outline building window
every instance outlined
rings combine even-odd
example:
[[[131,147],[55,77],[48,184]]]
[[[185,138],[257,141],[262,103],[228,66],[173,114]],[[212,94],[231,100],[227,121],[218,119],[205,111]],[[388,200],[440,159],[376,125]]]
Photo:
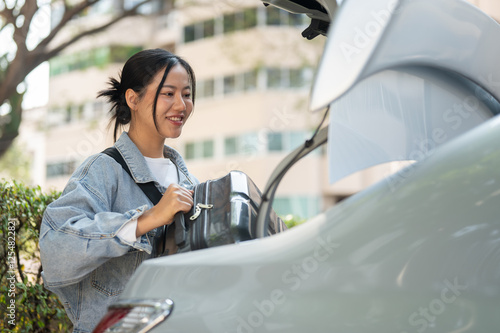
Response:
[[[75,168],[75,162],[73,161],[66,161],[68,162],[63,162],[51,163],[47,164],[46,169],[46,177],[49,178],[53,178],[57,177],[70,175],[74,172]]]
[[[321,201],[319,197],[313,196],[291,196],[289,197],[276,197],[273,202],[273,208],[279,216],[283,216],[292,215],[298,217],[299,219],[312,217],[320,213],[320,205]]]
[[[309,85],[311,81],[308,68],[297,68],[293,69],[285,68],[267,68],[267,88],[301,88]]]
[[[227,156],[232,156],[237,154],[238,152],[238,138],[234,136],[232,137],[228,137],[224,139],[224,155]]]
[[[191,42],[195,40],[195,28],[194,23],[193,25],[189,25],[184,27],[184,42],[186,43]]]
[[[257,69],[242,73],[226,76],[217,80],[220,81],[220,92],[225,95],[228,95],[240,92],[256,91],[259,87],[259,77],[266,78],[267,82],[262,82],[261,85],[270,88],[278,89],[297,88],[302,88],[308,86],[311,80],[311,70],[307,68],[291,69],[285,68],[265,68],[260,71]],[[201,80],[197,82],[197,97],[202,99],[215,96],[216,90],[216,79],[211,79]],[[259,76],[260,72],[267,74]]]
[[[282,24],[281,15],[282,10],[279,9],[273,6],[270,6],[266,8],[266,24],[272,26],[278,26]]]
[[[240,147],[239,147],[241,154],[248,155],[254,155],[265,149],[261,149],[262,143],[259,139],[257,133],[247,133],[240,136]]]
[[[201,38],[207,38],[211,37],[215,35],[215,21],[213,20],[208,20],[203,22],[203,37]]]
[[[282,87],[282,73],[281,69],[277,68],[268,68],[267,71],[267,87],[270,88],[278,88]]]
[[[259,151],[263,151],[265,149],[261,149],[261,143],[259,143],[258,137],[256,133],[248,133],[239,135],[235,136],[231,136],[224,139],[224,156],[245,155],[256,155]]]
[[[288,23],[290,26],[299,27],[307,26],[309,24],[307,21],[307,16],[305,15],[300,15],[289,13],[288,12],[289,23]]]
[[[202,154],[203,158],[210,158],[214,156],[214,141],[212,140],[204,140],[202,144]]]
[[[229,14],[227,14],[223,16],[223,30],[224,34],[230,33],[236,31],[237,29],[236,25],[237,23],[236,15],[233,13]]]
[[[282,134],[280,133],[269,133],[268,136],[268,141],[267,145],[268,147],[268,151],[273,152],[279,151],[283,151],[283,145]]]
[[[110,50],[110,54],[109,61],[113,63],[123,63],[127,61],[132,55],[142,50],[142,48],[141,47],[129,46],[111,46]]]
[[[101,67],[107,64],[108,62],[110,50],[109,47],[101,47],[103,48],[98,48],[94,50],[94,63],[97,67]]]
[[[214,78],[201,81],[197,82],[197,94],[196,98],[209,98],[214,96],[215,92]]]
[[[303,70],[301,69],[291,69],[289,73],[289,83],[291,88],[299,88],[304,86],[305,85],[305,81],[303,75]]]
[[[200,159],[205,158],[210,158],[214,157],[215,152],[214,151],[214,141],[210,139],[210,140],[199,141],[195,142],[190,142],[185,144],[185,152],[184,156],[186,160]]]
[[[120,63],[124,62],[134,54],[142,50],[142,47],[136,46],[115,45],[115,46],[95,48],[96,49],[86,50],[72,54],[63,55],[52,58],[49,62],[50,64],[50,75],[54,76],[72,71],[81,70],[95,66],[101,68],[111,63],[115,62]]]
[[[300,14],[293,14],[270,6],[261,12],[255,8],[248,8],[244,10],[228,14],[205,21],[193,23],[184,27],[184,42],[189,43],[200,39],[207,38],[223,33],[226,34],[241,30],[253,28],[264,22],[268,25],[275,26],[303,26],[308,16]],[[263,16],[259,21],[259,11]]]
[[[54,126],[58,126],[64,124],[66,119],[66,109],[58,107],[54,108],[50,108],[46,120],[46,124],[50,127]]]
[[[103,101],[101,100],[97,100],[93,102],[92,105],[93,112],[96,118],[105,113],[105,105]]]
[[[308,138],[308,133],[301,131],[297,131],[295,132],[291,132],[285,133],[284,141],[287,145],[286,150],[291,151],[295,149],[304,143]]]
[[[191,142],[190,143],[186,143],[185,148],[185,156],[186,160],[191,160],[195,158],[196,157],[195,150],[195,144]]]
[[[245,155],[254,155],[267,152],[286,152],[291,151],[303,144],[310,134],[305,131],[291,131],[289,132],[269,132],[262,138],[258,133],[252,132],[230,136],[224,138],[223,152],[224,156]]]
[[[236,92],[236,77],[233,75],[229,76],[224,77],[224,94],[230,94]]]
[[[258,74],[257,70],[255,70],[253,71],[244,73],[243,75],[243,79],[244,91],[249,91],[256,90],[257,88],[257,82]]]
[[[288,152],[293,150],[303,144],[308,137],[308,133],[304,131],[294,131],[290,132],[274,132],[268,133],[267,138],[267,150],[270,152]]]
[[[83,51],[78,54],[78,62],[76,67],[79,68],[87,68],[93,65],[92,60],[92,52],[90,51]]]
[[[257,9],[255,8],[250,8],[243,11],[243,23],[244,29],[249,29],[254,27],[257,26]]]

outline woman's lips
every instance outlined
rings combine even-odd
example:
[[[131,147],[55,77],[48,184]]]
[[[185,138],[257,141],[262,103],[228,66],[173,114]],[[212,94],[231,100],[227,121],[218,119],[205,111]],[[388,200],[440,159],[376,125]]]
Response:
[[[170,116],[165,118],[170,121],[173,124],[177,126],[181,126],[183,125],[183,121],[184,117],[182,116]]]

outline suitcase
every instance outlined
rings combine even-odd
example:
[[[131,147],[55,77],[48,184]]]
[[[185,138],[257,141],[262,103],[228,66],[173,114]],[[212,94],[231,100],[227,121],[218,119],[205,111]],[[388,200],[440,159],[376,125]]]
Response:
[[[262,195],[260,191],[255,184],[245,173],[238,171],[232,171],[225,176],[214,180],[209,180],[194,187],[194,204],[191,211],[183,215],[183,221],[176,220],[175,227],[175,241],[179,248],[177,252],[184,252],[246,241],[257,238],[257,227],[256,222]],[[267,230],[267,236],[287,230],[286,226],[272,209],[269,215],[269,222]]]
[[[185,214],[180,213],[176,214],[174,222],[167,226],[160,227],[148,233],[152,238],[152,253],[154,257],[241,242],[257,238],[257,216],[262,196],[260,191],[251,179],[241,171],[231,171],[228,175],[199,184],[194,187],[194,202],[193,209]],[[270,207],[266,219],[266,236],[284,231],[288,228]],[[162,195],[153,182],[137,184],[150,200],[154,204],[158,203]],[[133,178],[125,161],[115,147],[110,147],[101,152],[111,157]]]

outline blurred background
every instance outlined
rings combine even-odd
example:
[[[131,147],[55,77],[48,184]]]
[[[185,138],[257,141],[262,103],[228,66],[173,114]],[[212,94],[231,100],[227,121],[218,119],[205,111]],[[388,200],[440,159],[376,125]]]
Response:
[[[272,171],[287,154],[308,138],[319,124],[322,114],[307,112],[308,99],[315,68],[319,60],[326,37],[320,36],[310,41],[303,38],[300,33],[309,26],[310,19],[303,15],[295,15],[270,6],[266,8],[260,0],[127,0],[69,1],[31,0],[21,1],[1,0],[0,5],[1,12],[0,49],[0,178],[20,180],[29,185],[39,185],[45,191],[62,190],[74,170],[85,158],[113,145],[112,129],[109,125],[109,106],[101,99],[96,99],[97,92],[105,88],[109,77],[117,77],[125,61],[137,51],[148,48],[163,48],[184,57],[194,68],[197,78],[197,93],[194,113],[187,123],[180,138],[166,141],[184,156],[189,169],[201,181],[220,177],[232,170],[245,171],[262,190]],[[393,163],[375,167],[350,176],[334,184],[329,183],[324,149],[313,153],[292,168],[279,186],[274,206],[278,214],[306,219],[398,170],[403,164]],[[500,0],[470,0],[496,20],[500,21]]]

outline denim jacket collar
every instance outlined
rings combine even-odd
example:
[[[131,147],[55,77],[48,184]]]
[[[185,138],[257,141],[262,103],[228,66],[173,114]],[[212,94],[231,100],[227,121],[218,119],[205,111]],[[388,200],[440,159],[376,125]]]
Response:
[[[119,139],[116,141],[115,146],[119,152],[120,152],[128,166],[132,174],[134,181],[138,183],[156,182],[155,178],[152,174],[142,154],[133,141],[129,137],[127,132],[123,132]],[[190,178],[187,168],[180,154],[174,149],[165,145],[164,148],[164,157],[169,158],[177,167],[179,174],[179,184],[190,187],[194,185],[196,181]]]

